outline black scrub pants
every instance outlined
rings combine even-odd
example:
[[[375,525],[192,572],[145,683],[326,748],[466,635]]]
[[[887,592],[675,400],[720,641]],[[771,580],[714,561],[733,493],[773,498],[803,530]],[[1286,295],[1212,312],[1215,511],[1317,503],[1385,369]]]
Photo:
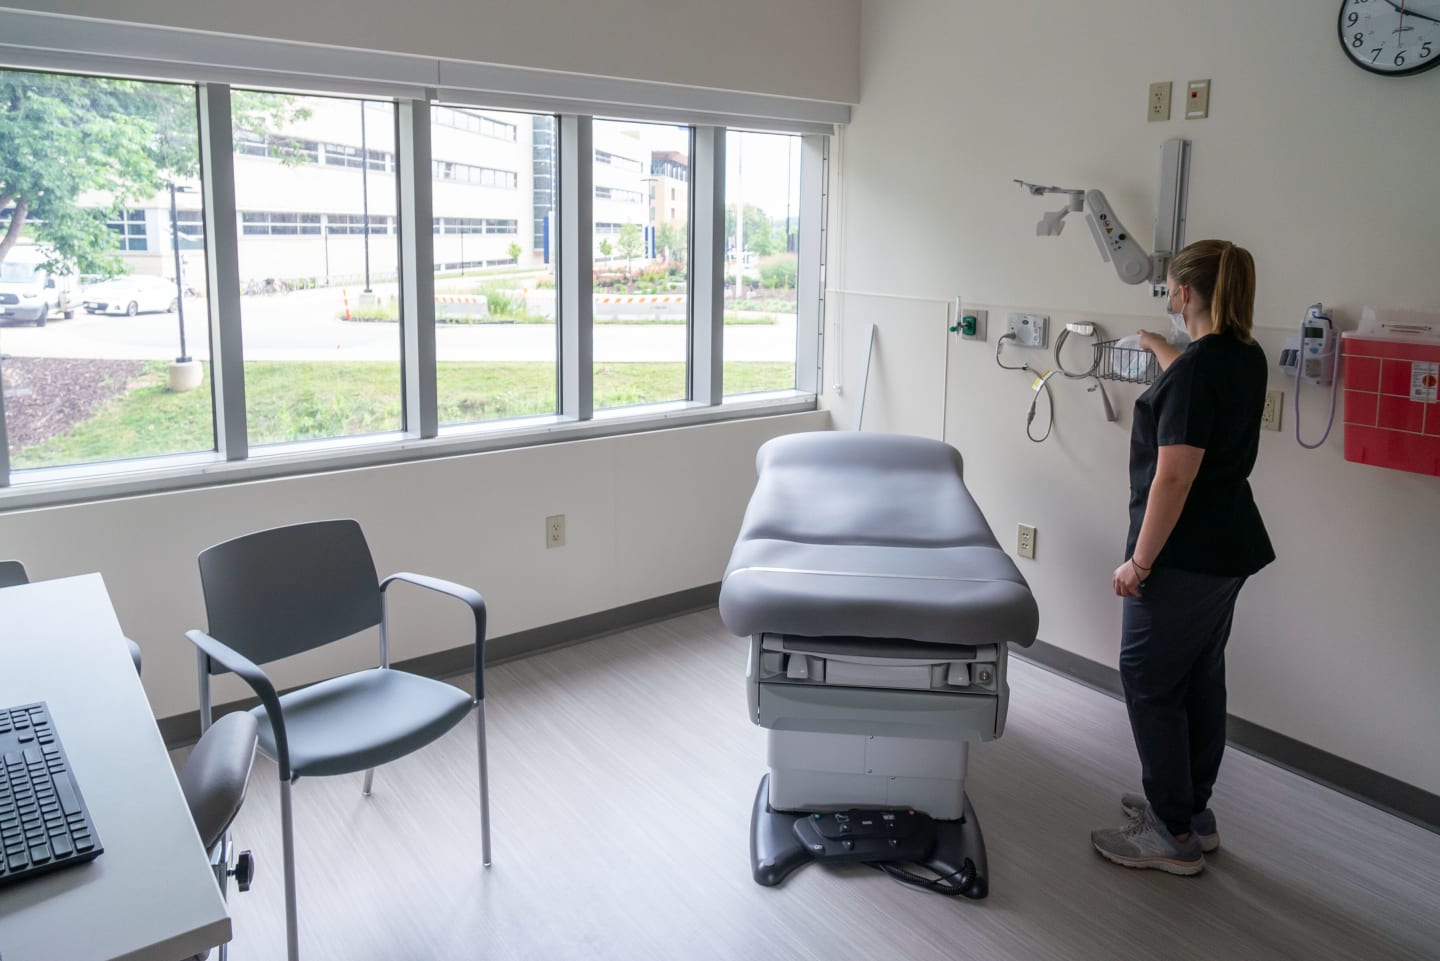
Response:
[[[1191,817],[1207,808],[1225,745],[1226,695],[1224,672],[1224,654],[1232,623],[1236,599],[1245,579],[1156,568],[1141,587],[1141,598],[1124,598],[1120,670],[1129,716],[1142,767],[1144,793],[1158,817],[1174,835],[1189,832]]]

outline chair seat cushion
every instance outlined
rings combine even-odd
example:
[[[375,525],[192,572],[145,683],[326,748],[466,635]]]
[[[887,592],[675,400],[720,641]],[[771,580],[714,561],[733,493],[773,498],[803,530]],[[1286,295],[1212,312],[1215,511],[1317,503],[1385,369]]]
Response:
[[[373,669],[333,678],[281,696],[280,700],[286,728],[291,766],[294,776],[322,776],[349,773],[375,767],[404,756],[445,734],[468,714],[473,702],[469,694],[453,685],[393,669]],[[259,723],[260,748],[268,757],[275,758],[274,733],[263,705],[251,711]]]

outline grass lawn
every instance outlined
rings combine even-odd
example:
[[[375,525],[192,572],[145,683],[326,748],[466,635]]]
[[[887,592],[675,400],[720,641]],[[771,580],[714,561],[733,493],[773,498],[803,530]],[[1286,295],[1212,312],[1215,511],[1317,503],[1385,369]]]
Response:
[[[247,423],[252,446],[398,430],[401,425],[400,371],[396,365],[383,362],[259,362],[246,364]],[[151,362],[125,392],[86,422],[32,447],[12,451],[12,468],[21,469],[214,449],[208,364],[204,384],[194,391],[176,395],[166,390],[167,362]],[[555,367],[548,363],[441,363],[436,366],[440,424],[458,424],[554,412],[555,405]],[[686,391],[683,363],[619,363],[595,365],[594,392],[596,409],[680,399]],[[723,365],[727,393],[788,389],[794,385],[794,364],[774,362],[736,362]]]

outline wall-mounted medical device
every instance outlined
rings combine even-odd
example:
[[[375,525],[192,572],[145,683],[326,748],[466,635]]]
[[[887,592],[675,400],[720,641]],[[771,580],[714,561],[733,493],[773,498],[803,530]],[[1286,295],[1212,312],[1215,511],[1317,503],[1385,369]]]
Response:
[[[1279,366],[1287,374],[1295,378],[1296,386],[1294,394],[1295,414],[1293,418],[1296,442],[1308,449],[1316,449],[1325,443],[1333,426],[1338,386],[1336,370],[1340,354],[1338,333],[1335,328],[1332,317],[1319,302],[1308,307],[1301,322],[1298,335],[1288,338],[1280,354]],[[1302,383],[1331,388],[1329,416],[1322,436],[1314,443],[1306,442],[1302,436],[1300,423],[1301,416],[1300,397]]]
[[[1119,219],[1101,190],[1051,186],[1015,180],[1032,195],[1061,194],[1067,197],[1066,207],[1043,215],[1036,228],[1037,236],[1058,236],[1062,232],[1065,218],[1069,213],[1083,213],[1103,260],[1112,264],[1121,280],[1128,284],[1151,283],[1153,296],[1163,296],[1168,262],[1183,245],[1187,206],[1190,142],[1176,137],[1161,146],[1159,179],[1154,227],[1154,254],[1148,253]]]
[[[1365,307],[1359,329],[1341,334],[1344,363],[1344,454],[1347,461],[1440,476],[1440,312],[1389,310]]]

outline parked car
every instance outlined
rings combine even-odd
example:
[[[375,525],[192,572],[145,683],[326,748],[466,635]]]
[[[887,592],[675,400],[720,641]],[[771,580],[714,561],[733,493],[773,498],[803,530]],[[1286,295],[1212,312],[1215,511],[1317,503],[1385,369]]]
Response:
[[[16,321],[32,323],[36,326],[43,326],[52,312],[61,312],[66,319],[73,317],[74,309],[71,298],[70,281],[69,277],[54,275],[44,266],[48,259],[43,252],[29,246],[16,246],[0,263],[0,321]]]
[[[177,287],[173,281],[163,277],[142,275],[126,275],[94,285],[85,291],[83,305],[86,311],[90,313],[135,315],[141,312],[174,312],[177,307]]]

